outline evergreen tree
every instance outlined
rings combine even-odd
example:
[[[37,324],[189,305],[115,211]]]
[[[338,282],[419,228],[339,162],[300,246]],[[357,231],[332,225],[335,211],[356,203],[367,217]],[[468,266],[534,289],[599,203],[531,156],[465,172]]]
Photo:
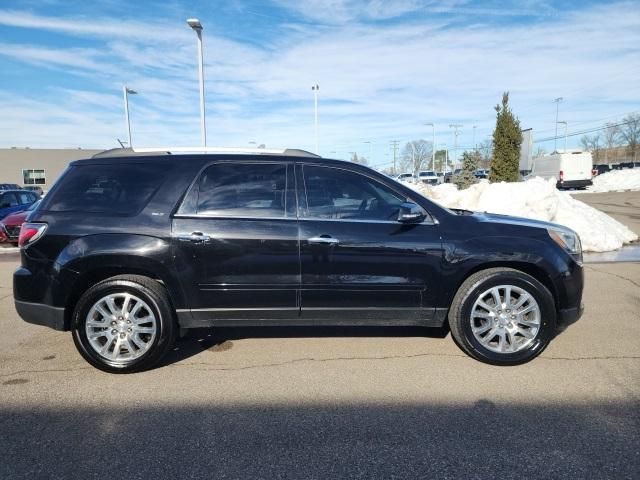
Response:
[[[513,114],[508,104],[509,96],[508,92],[504,92],[502,100],[502,104],[495,107],[497,114],[496,126],[493,135],[493,158],[489,178],[491,182],[507,181],[508,182],[515,182],[519,181],[519,169],[520,149],[522,141],[522,134],[519,121]]]
[[[470,152],[464,151],[462,158],[462,170],[459,174],[455,176],[454,181],[460,190],[467,188],[476,182],[475,174],[478,168],[479,163],[482,158],[481,154],[477,151]]]

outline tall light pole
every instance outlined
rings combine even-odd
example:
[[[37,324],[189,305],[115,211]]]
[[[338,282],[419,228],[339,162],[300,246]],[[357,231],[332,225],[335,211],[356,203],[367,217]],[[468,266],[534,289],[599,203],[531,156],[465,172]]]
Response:
[[[452,160],[456,161],[457,159],[457,139],[459,134],[458,129],[462,127],[464,125],[460,124],[450,124],[449,127],[454,129],[454,159]]]
[[[368,144],[369,144],[369,161],[371,165],[373,165],[372,156],[372,142],[370,141],[366,141],[363,143]]]
[[[476,140],[475,142],[476,136],[476,131],[477,125],[473,125],[473,139],[474,151],[478,150],[477,149]]]
[[[203,28],[201,22],[196,18],[189,18],[187,21],[188,25],[197,33],[198,57],[199,87],[200,93],[200,106],[201,128],[202,147],[207,147],[206,132],[205,107],[204,79],[203,56],[203,51],[202,32]]]
[[[129,114],[128,97],[129,94],[135,95],[138,92],[130,88],[123,84],[123,95],[124,99],[125,117],[126,125],[128,136],[128,142],[129,148],[133,148]]]
[[[567,149],[567,131],[568,123],[565,121],[558,121],[556,124],[556,130],[557,128],[557,124],[563,124],[565,128],[564,137],[564,152],[562,153],[566,153]]]
[[[554,146],[554,152],[558,151],[557,150],[557,133],[558,119],[559,107],[559,103],[563,101],[563,97],[559,97],[555,99],[554,98],[554,103],[556,103],[556,114],[555,121],[556,121],[555,125]]]
[[[318,133],[318,96],[319,86],[320,85],[316,84],[312,86],[312,90],[314,93],[314,128],[315,148],[315,152],[317,155],[319,150]]]
[[[432,128],[432,159],[431,168],[434,172],[435,170],[435,153],[436,149],[435,136],[435,127],[434,123],[426,123],[423,125],[427,126],[431,126]]]

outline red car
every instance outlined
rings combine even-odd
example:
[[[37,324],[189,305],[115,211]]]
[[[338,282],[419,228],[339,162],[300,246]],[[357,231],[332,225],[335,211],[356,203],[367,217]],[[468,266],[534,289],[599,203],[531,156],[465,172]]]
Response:
[[[0,221],[0,243],[11,243],[17,246],[20,229],[26,218],[38,205],[40,202],[39,200],[34,203],[26,210],[9,215]]]

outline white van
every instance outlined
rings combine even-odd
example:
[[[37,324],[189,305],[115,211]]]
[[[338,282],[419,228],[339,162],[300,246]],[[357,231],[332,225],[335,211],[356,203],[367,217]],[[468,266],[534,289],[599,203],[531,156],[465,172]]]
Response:
[[[556,180],[558,189],[569,188],[585,188],[592,184],[593,171],[592,156],[590,152],[576,151],[568,151],[566,152],[558,152],[538,157],[533,160],[533,168],[528,178],[537,177],[541,177],[545,179],[555,178]]]

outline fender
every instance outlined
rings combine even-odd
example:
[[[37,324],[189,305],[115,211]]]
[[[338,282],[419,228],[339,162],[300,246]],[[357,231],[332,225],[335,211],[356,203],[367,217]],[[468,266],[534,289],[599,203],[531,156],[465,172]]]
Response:
[[[518,269],[535,277],[549,289],[556,300],[566,294],[564,282],[560,280],[573,268],[559,249],[555,250],[553,246],[534,237],[516,237],[492,235],[481,237],[477,236],[462,242],[459,239],[455,242],[443,242],[443,260],[441,297],[439,306],[449,306],[459,287],[471,274],[483,269],[497,267],[506,267]]]
[[[60,293],[65,292],[63,298],[57,298],[66,307],[74,297],[79,297],[81,293],[94,283],[110,276],[126,273],[143,275],[158,279],[166,286],[175,309],[184,306],[184,294],[174,267],[169,240],[151,236],[132,234],[98,234],[84,236],[70,242],[60,253],[54,262],[53,269],[60,282]]]

